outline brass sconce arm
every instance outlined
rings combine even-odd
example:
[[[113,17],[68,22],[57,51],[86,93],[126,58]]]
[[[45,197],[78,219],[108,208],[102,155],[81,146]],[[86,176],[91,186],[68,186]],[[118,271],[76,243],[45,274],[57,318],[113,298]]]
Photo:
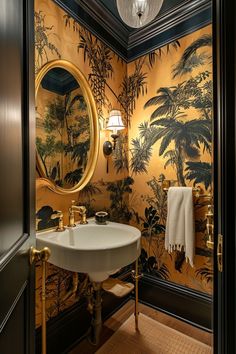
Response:
[[[103,152],[105,156],[109,156],[115,150],[116,146],[117,140],[119,136],[117,132],[124,129],[125,127],[123,123],[120,110],[114,110],[114,109],[110,111],[109,116],[108,122],[105,130],[112,131],[111,137],[113,140],[112,144],[110,141],[105,141],[103,147]]]

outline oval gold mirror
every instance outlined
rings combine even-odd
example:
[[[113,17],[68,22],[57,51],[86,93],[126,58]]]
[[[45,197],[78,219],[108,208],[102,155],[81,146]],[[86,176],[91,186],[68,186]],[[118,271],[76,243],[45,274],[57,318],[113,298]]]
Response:
[[[86,79],[79,69],[71,63],[65,60],[55,60],[48,63],[41,69],[36,78],[36,148],[37,168],[41,182],[52,190],[58,193],[63,194],[73,193],[80,190],[88,183],[91,178],[95,168],[98,154],[99,140],[99,134],[98,121],[95,103],[90,87]]]

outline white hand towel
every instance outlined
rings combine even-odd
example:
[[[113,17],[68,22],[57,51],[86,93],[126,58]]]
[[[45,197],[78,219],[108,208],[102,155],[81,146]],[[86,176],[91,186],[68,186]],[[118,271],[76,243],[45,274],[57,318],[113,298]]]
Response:
[[[190,187],[170,187],[168,191],[168,197],[167,220],[165,236],[165,247],[170,253],[174,250],[185,251],[185,255],[186,259],[190,264],[193,268],[193,264],[195,245],[194,215],[192,188]]]

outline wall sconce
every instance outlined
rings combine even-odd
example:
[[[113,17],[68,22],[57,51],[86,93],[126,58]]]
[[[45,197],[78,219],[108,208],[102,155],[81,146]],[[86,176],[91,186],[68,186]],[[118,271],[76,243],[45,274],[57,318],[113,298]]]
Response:
[[[118,110],[111,110],[109,114],[109,119],[106,128],[106,130],[111,130],[112,132],[111,136],[113,139],[113,143],[112,143],[109,141],[105,141],[103,145],[103,152],[105,156],[109,156],[115,150],[116,146],[117,139],[119,135],[116,133],[120,130],[124,129],[125,127],[122,121],[121,112]]]

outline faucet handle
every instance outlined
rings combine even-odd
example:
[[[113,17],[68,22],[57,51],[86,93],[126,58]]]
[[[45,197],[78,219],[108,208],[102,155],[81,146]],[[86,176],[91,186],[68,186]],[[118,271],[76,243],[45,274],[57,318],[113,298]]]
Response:
[[[83,224],[87,224],[88,223],[86,215],[87,210],[85,206],[81,206],[78,208],[80,208],[79,212],[81,216],[81,221],[79,223],[83,225]]]
[[[36,217],[36,223],[35,221],[36,227],[36,231],[38,231],[38,225],[41,220],[42,222],[42,219]]]
[[[74,227],[76,226],[75,221],[74,211],[73,208],[75,205],[75,200],[72,200],[71,203],[71,207],[69,207],[69,222],[68,227]]]
[[[55,219],[59,218],[59,223],[57,229],[55,230],[60,232],[65,230],[63,220],[63,215],[62,211],[55,211],[57,212],[51,215],[51,219]]]

